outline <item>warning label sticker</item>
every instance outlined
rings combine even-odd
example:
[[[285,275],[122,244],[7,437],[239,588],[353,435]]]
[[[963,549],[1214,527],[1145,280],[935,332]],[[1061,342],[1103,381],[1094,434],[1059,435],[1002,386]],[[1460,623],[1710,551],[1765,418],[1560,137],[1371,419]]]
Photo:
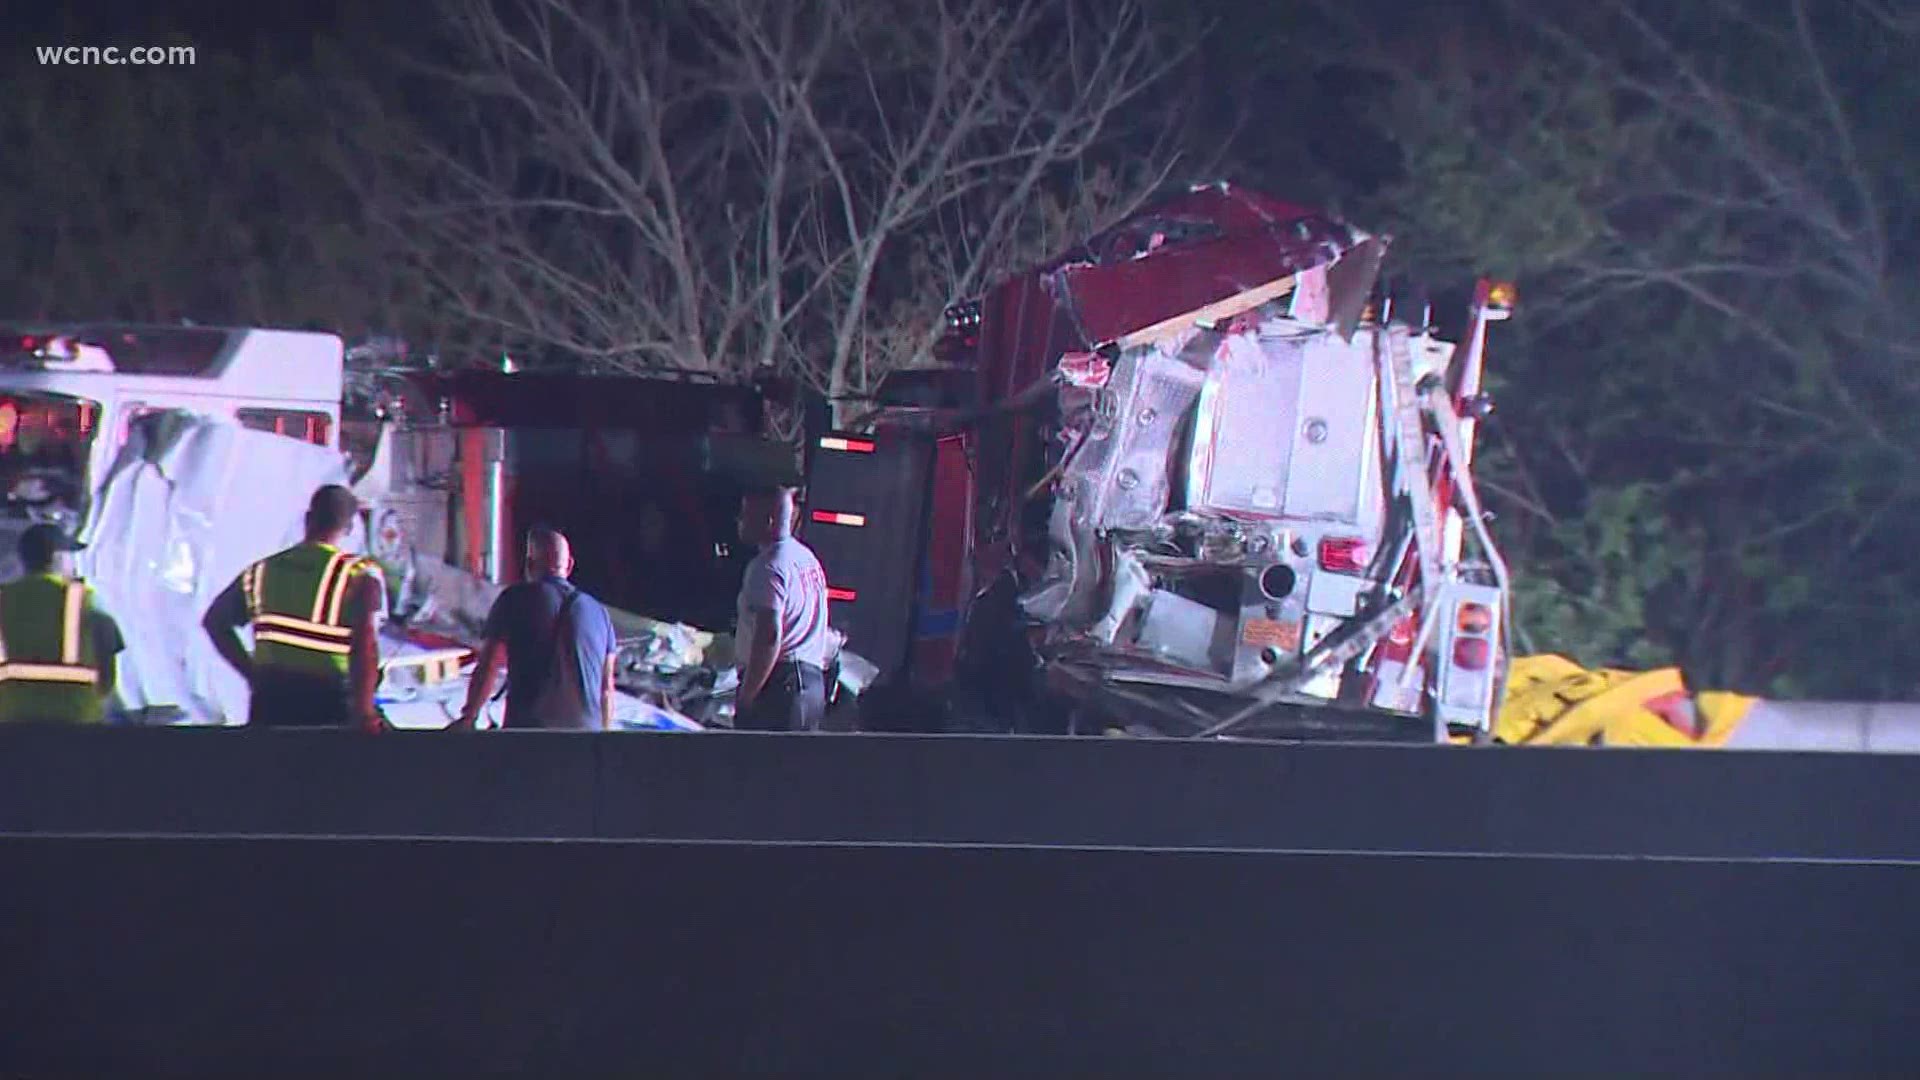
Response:
[[[1293,651],[1299,647],[1302,625],[1298,622],[1286,622],[1264,619],[1249,619],[1243,624],[1242,639],[1247,644],[1260,647],[1271,647],[1284,651]]]

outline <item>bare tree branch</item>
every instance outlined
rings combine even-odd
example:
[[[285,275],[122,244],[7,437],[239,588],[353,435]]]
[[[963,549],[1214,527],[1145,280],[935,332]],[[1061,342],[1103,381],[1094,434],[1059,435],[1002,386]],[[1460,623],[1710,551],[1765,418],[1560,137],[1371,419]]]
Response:
[[[1172,115],[1143,96],[1188,52],[1150,27],[1136,0],[1115,4],[924,0],[878,5],[861,0],[672,0],[642,7],[627,0],[450,0],[466,53],[436,76],[466,107],[466,124],[446,137],[398,139],[386,165],[413,196],[380,211],[462,314],[513,339],[632,367],[670,365],[739,378],[763,371],[792,376],[837,400],[866,392],[885,371],[923,356],[942,303],[1006,272],[1047,205],[1108,145],[1148,123],[1152,158],[1128,175],[1151,187],[1173,168],[1175,142],[1153,127]],[[948,277],[936,293],[915,269],[937,253]],[[1115,206],[1136,204],[1132,186]]]

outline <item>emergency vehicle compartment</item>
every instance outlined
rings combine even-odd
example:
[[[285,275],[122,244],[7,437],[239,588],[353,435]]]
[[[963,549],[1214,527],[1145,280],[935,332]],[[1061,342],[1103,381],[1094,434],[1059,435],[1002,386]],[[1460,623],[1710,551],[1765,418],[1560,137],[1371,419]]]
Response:
[[[1377,393],[1371,334],[1356,335],[1353,341],[1286,321],[1273,321],[1254,333],[1235,334],[1220,341],[1200,394],[1186,470],[1190,509],[1239,518],[1345,523],[1377,531],[1383,506],[1379,445],[1376,437]]]
[[[90,478],[88,466],[100,424],[100,403],[72,395],[45,392],[17,391],[0,394],[0,580],[10,580],[21,572],[15,548],[19,534],[36,521],[49,520],[73,529],[86,509]]]
[[[77,511],[86,492],[86,470],[101,413],[100,403],[71,395],[43,392],[15,392],[0,394],[0,492],[9,510],[25,509],[48,510],[61,503],[68,510]]]
[[[1062,387],[1048,570],[1023,599],[1028,616],[1044,623],[1065,656],[1082,656],[1090,643],[1117,680],[1232,690],[1259,682],[1346,621],[1361,615],[1378,584],[1376,563],[1387,512],[1383,452],[1379,437],[1380,388],[1371,330],[1344,339],[1331,328],[1289,318],[1285,301],[1273,301],[1223,326],[1200,326],[1119,352],[1102,388]],[[1329,697],[1331,684],[1319,679],[1309,693]]]

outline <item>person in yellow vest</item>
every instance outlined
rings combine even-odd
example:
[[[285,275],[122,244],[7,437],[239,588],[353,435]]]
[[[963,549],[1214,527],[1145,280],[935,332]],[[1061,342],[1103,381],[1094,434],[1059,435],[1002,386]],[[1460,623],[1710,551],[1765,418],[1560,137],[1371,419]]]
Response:
[[[358,501],[348,488],[328,484],[314,493],[306,516],[304,541],[250,566],[211,605],[202,623],[220,655],[249,681],[251,692],[250,727],[355,727],[374,732],[387,726],[374,701],[380,677],[377,639],[387,591],[376,561],[340,550],[359,512]],[[236,631],[242,626],[252,627],[255,647],[249,656]]]
[[[92,588],[72,575],[71,553],[82,548],[57,526],[43,523],[31,526],[20,536],[18,551],[25,575],[0,587],[0,722],[99,723],[104,719],[106,701],[114,689],[117,659],[125,644],[116,622],[98,607]]]

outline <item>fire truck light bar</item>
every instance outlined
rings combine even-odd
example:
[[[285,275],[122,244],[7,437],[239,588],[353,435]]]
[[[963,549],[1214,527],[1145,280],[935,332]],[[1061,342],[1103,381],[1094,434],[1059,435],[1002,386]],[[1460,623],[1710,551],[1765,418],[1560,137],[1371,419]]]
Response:
[[[852,452],[867,453],[875,453],[875,443],[868,440],[849,439],[838,437],[823,437],[818,444],[821,449]]]
[[[857,599],[857,592],[851,589],[828,587],[827,596],[830,601],[853,601]]]
[[[865,515],[826,511],[812,511],[811,520],[817,523],[842,525],[856,527],[863,527],[866,523]]]

